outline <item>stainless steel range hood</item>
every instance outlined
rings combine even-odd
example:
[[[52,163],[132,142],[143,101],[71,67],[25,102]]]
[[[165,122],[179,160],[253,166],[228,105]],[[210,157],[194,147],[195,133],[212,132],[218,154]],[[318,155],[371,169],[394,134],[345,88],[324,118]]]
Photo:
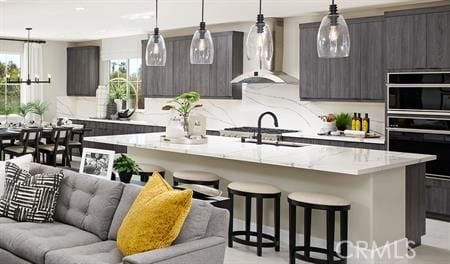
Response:
[[[255,83],[272,83],[281,84],[292,83],[296,83],[299,81],[297,79],[283,72],[282,71],[283,64],[284,40],[284,20],[281,18],[275,18],[272,26],[274,42],[274,55],[269,65],[269,69],[267,70],[263,69],[262,65],[256,70],[251,72],[245,73],[235,78],[230,82],[233,84],[239,84],[246,83],[250,84]]]

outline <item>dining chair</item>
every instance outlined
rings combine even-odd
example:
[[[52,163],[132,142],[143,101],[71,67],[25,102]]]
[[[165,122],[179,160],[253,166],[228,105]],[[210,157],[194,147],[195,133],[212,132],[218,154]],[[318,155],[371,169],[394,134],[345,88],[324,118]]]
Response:
[[[2,158],[4,161],[7,153],[11,158],[20,156],[28,154],[32,154],[35,162],[40,162],[40,158],[38,150],[40,140],[42,131],[42,129],[34,128],[28,128],[26,129],[22,129],[20,136],[18,140],[19,140],[18,144],[9,146],[4,148],[2,154]]]
[[[81,124],[77,124],[81,127],[78,129],[73,129],[70,137],[69,144],[68,142],[69,147],[70,161],[72,161],[73,153],[73,149],[77,149],[81,157],[83,150],[83,144],[84,136],[86,128],[86,123],[79,123]]]
[[[52,165],[56,167],[56,160],[58,154],[62,154],[62,166],[66,166],[71,167],[69,156],[69,149],[68,145],[72,128],[62,127],[56,127],[52,129],[51,135],[47,144],[39,145],[39,153],[45,156],[45,163]]]

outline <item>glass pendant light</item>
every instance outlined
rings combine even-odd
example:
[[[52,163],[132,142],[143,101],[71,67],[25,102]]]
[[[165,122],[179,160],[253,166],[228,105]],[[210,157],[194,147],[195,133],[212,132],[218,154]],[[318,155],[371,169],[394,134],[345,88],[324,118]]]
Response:
[[[195,32],[191,43],[190,52],[190,58],[191,64],[212,64],[214,60],[214,44],[212,39],[211,34],[206,28],[206,24],[204,21],[204,0],[202,0],[202,20],[199,29]]]
[[[350,50],[350,37],[348,27],[346,22],[343,16],[338,13],[337,6],[334,2],[334,0],[332,0],[332,4],[330,6],[330,13],[324,17],[322,21],[318,32],[317,41],[317,46],[318,56],[321,58],[333,58],[348,57]]]
[[[259,0],[259,13],[257,17],[257,22],[251,28],[246,41],[246,48],[247,58],[250,60],[258,59],[261,63],[265,62],[268,63],[271,61],[273,54],[273,40],[270,28],[264,21],[264,16],[262,13],[262,0]]]
[[[146,48],[146,52],[145,57],[147,66],[165,66],[167,54],[166,49],[165,41],[162,35],[160,35],[158,25],[158,0],[156,0],[156,23],[153,34],[149,36]]]

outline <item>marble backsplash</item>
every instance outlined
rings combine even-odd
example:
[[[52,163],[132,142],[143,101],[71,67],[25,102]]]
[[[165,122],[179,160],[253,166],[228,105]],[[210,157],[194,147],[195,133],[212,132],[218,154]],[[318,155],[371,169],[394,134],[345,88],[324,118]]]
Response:
[[[384,135],[385,119],[385,103],[343,102],[322,102],[300,101],[298,84],[253,84],[243,89],[243,100],[207,99],[200,100],[204,107],[196,111],[201,111],[207,118],[207,129],[218,130],[229,127],[248,126],[257,126],[257,118],[263,112],[272,110],[278,117],[280,128],[301,130],[306,133],[315,133],[320,129],[322,121],[317,116],[332,113],[347,112],[352,114],[353,112],[368,113],[371,120],[371,129]],[[57,117],[70,117],[87,118],[94,117],[96,113],[96,97],[65,97],[57,97]],[[169,113],[160,109],[168,99],[145,98],[145,109],[133,116],[133,120],[144,121],[151,125],[166,126],[168,119]],[[273,121],[267,116],[263,121],[263,127],[273,127]]]

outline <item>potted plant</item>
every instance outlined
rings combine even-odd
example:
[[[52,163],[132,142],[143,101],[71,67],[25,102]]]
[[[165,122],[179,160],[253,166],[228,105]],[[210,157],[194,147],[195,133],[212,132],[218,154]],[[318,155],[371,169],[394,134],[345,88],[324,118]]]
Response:
[[[125,183],[130,183],[130,181],[133,175],[137,175],[142,171],[141,169],[136,162],[136,161],[127,156],[123,154],[121,154],[121,156],[115,159],[113,165],[113,167],[118,173],[121,181]]]
[[[21,104],[18,108],[18,112],[17,110],[18,115],[22,117],[22,123],[25,124],[26,122],[26,118],[28,114],[32,112],[32,107],[31,103],[27,103],[25,104]]]
[[[127,85],[128,81],[126,79],[122,78],[115,78],[110,80],[109,85],[109,93],[111,101],[115,102],[117,106],[117,110],[121,110],[123,105],[123,102],[127,100],[128,98],[127,89]]]
[[[43,121],[45,112],[48,110],[49,106],[49,105],[47,102],[38,100],[30,103],[30,107],[31,111],[30,112],[35,114],[39,116],[40,118],[39,126],[42,126]]]
[[[179,115],[183,118],[183,127],[186,135],[188,135],[189,121],[189,115],[193,109],[198,108],[203,106],[197,102],[200,100],[200,94],[195,91],[191,91],[182,94],[178,96],[172,100],[168,102],[169,104],[163,106],[162,110],[168,111],[169,110],[173,110],[177,111]]]
[[[346,130],[350,125],[351,127],[352,118],[350,114],[346,113],[340,113],[336,115],[336,126],[338,130],[342,131]]]

